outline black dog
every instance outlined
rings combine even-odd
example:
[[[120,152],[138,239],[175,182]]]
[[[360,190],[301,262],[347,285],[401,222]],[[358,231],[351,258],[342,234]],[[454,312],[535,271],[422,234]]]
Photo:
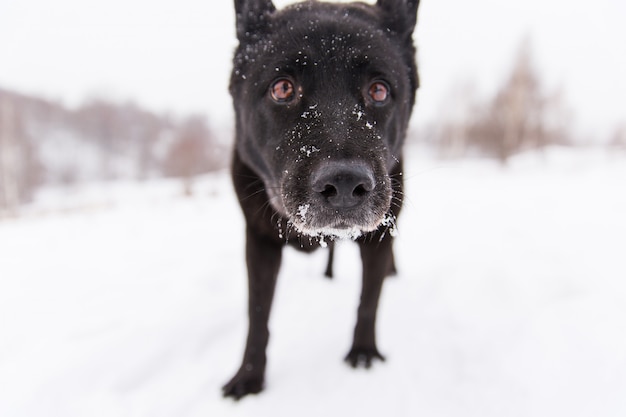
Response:
[[[373,359],[385,360],[376,347],[375,324],[378,302],[384,277],[394,271],[392,236],[402,201],[402,164],[401,151],[418,84],[412,33],[415,25],[419,0],[379,0],[375,6],[359,3],[337,4],[308,1],[277,11],[270,0],[235,0],[238,40],[230,87],[236,113],[236,142],[232,170],[233,181],[246,221],[246,255],[249,285],[249,329],[243,361],[237,373],[223,389],[224,395],[238,398],[263,389],[269,331],[267,326],[283,245],[290,243],[303,250],[310,251],[338,237],[350,237],[359,243],[363,265],[363,286],[352,348],[345,359],[353,366],[364,365],[369,367]]]

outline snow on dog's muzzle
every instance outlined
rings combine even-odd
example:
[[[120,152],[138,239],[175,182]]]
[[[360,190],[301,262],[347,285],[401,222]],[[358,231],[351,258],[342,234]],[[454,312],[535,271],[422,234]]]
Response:
[[[321,162],[309,175],[293,176],[301,180],[295,182],[292,177],[285,179],[282,189],[283,202],[290,222],[300,233],[310,236],[325,236],[356,239],[364,233],[374,231],[385,222],[388,217],[391,200],[391,192],[390,179],[381,166],[377,169],[364,161],[356,160],[334,160]]]

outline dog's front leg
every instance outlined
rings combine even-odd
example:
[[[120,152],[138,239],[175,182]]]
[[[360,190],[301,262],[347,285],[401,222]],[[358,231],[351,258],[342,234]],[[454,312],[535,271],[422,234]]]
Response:
[[[372,239],[361,240],[360,247],[363,269],[363,278],[362,289],[352,347],[345,360],[354,367],[361,365],[370,367],[373,359],[385,360],[376,347],[375,327],[378,304],[384,279],[392,269],[393,265],[392,242],[392,236],[387,236],[379,241],[377,233]]]
[[[266,349],[269,337],[268,321],[274,293],[275,285],[281,261],[282,245],[274,241],[264,238],[248,227],[246,234],[246,258],[248,273],[249,302],[248,306],[249,328],[243,360],[240,368],[233,378],[223,387],[224,396],[230,396],[238,399],[248,394],[260,392],[263,388],[266,363]]]

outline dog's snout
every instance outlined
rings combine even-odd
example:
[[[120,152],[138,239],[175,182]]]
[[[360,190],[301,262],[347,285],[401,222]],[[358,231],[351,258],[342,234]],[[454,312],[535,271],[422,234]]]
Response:
[[[356,207],[362,204],[367,198],[370,193],[375,187],[375,182],[373,173],[370,167],[363,163],[357,162],[331,162],[320,167],[312,177],[311,189],[319,195],[324,203],[336,209],[347,209]]]

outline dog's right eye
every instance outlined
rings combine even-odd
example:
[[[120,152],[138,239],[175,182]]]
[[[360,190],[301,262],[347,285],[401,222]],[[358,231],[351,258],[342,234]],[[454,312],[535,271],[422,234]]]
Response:
[[[293,84],[290,80],[286,79],[279,79],[272,84],[270,88],[270,94],[273,100],[277,102],[282,103],[289,102],[293,100],[295,96],[295,88]]]
[[[368,92],[369,96],[374,103],[378,104],[382,104],[386,102],[390,94],[389,92],[389,88],[387,84],[381,81],[376,81],[370,85]]]

